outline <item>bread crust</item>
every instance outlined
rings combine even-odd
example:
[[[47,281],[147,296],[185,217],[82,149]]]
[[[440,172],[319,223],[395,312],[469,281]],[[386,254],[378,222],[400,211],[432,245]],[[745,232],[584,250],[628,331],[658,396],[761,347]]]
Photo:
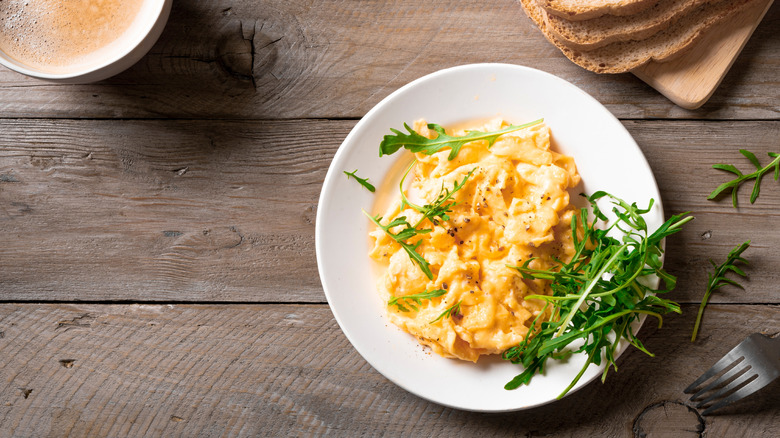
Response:
[[[564,44],[576,50],[592,50],[618,41],[636,41],[648,38],[655,34],[668,28],[681,18],[702,4],[711,4],[726,0],[660,0],[649,9],[630,18],[621,16],[607,15],[589,20],[572,22],[550,14],[545,10],[544,18],[551,33]]]
[[[706,30],[728,17],[744,9],[747,5],[756,0],[728,0],[711,5],[701,5],[666,29],[644,40],[612,43],[593,50],[576,50],[564,44],[550,30],[544,18],[544,9],[534,0],[520,0],[527,14],[537,25],[548,40],[554,44],[573,62],[593,72],[614,74],[627,72],[651,61],[666,61],[682,54],[692,47],[693,43],[699,39]]]
[[[589,0],[585,1],[581,0],[540,0],[540,4],[549,14],[558,16],[567,20],[574,21],[588,20],[608,14],[618,16],[632,15],[652,7],[658,0]]]

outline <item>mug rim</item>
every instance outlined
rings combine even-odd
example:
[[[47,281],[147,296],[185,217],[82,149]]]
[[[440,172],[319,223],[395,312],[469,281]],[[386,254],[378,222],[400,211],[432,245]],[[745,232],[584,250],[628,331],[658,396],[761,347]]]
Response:
[[[0,49],[0,64],[8,69],[27,76],[48,81],[71,83],[96,82],[120,73],[134,64],[151,48],[159,37],[167,21],[173,0],[144,0],[144,3],[152,3],[148,20],[144,20],[139,31],[123,46],[123,50],[117,52],[98,63],[90,65],[86,68],[65,73],[51,73],[36,69],[14,59]],[[148,47],[142,48],[148,41]]]

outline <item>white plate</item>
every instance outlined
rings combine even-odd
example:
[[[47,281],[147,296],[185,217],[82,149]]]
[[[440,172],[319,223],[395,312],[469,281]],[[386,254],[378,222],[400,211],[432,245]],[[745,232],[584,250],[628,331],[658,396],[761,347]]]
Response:
[[[357,351],[380,373],[408,391],[436,403],[465,410],[498,412],[526,409],[553,401],[571,381],[584,363],[585,355],[576,355],[566,363],[548,361],[547,374],[535,376],[529,385],[510,391],[504,389],[505,384],[522,371],[521,367],[497,358],[483,358],[476,364],[440,357],[421,348],[414,338],[398,329],[386,320],[384,304],[376,291],[368,240],[369,221],[360,210],[371,211],[376,197],[342,173],[358,169],[358,174],[379,186],[399,159],[395,156],[378,157],[379,144],[385,134],[419,118],[445,126],[461,122],[498,116],[517,124],[543,118],[551,128],[554,148],[575,158],[587,194],[601,189],[644,207],[651,197],[657,202],[646,218],[651,231],[664,222],[659,192],[650,168],[634,140],[618,120],[597,101],[573,85],[555,76],[527,67],[503,64],[475,64],[446,69],[421,78],[401,88],[383,100],[360,120],[337,151],[325,179],[319,202],[316,225],[316,250],[320,275],[325,294],[338,324]],[[574,389],[579,389],[601,373],[602,368],[591,365]]]

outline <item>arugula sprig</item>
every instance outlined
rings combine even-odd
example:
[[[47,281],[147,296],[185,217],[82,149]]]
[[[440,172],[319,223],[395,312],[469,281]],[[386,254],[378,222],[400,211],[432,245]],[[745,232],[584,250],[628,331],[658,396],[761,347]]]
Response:
[[[751,205],[759,197],[761,178],[768,172],[774,168],[774,179],[777,181],[780,177],[780,153],[769,152],[768,156],[774,159],[767,165],[762,167],[759,161],[753,153],[743,148],[738,151],[749,160],[758,169],[754,172],[749,174],[744,174],[733,165],[727,164],[716,164],[712,166],[713,168],[726,171],[735,174],[736,178],[720,185],[706,199],[711,200],[727,190],[731,190],[733,207],[737,209],[737,191],[739,186],[744,182],[751,179],[755,180],[750,199]]]
[[[455,182],[452,191],[443,187],[435,201],[421,207],[408,201],[403,192],[403,179],[401,180],[402,208],[406,205],[423,214],[414,226],[408,222],[406,216],[397,217],[387,225],[381,225],[382,216],[371,217],[364,209],[363,213],[406,251],[412,261],[419,266],[428,279],[432,280],[433,276],[429,264],[417,250],[423,241],[419,240],[413,245],[406,242],[417,235],[430,233],[433,228],[419,228],[426,219],[430,220],[434,225],[438,225],[434,218],[438,217],[444,221],[450,220],[448,214],[456,203],[445,204],[454,194],[463,187],[476,168],[467,174],[460,183]],[[405,226],[397,234],[389,230],[399,226]],[[403,178],[405,178],[412,166],[410,166]]]
[[[392,306],[395,305],[399,311],[404,312],[417,311],[422,304],[422,300],[429,300],[446,294],[448,292],[444,289],[436,289],[430,291],[426,290],[424,292],[391,298],[388,302],[388,306]]]
[[[347,176],[348,179],[353,178],[360,184],[372,193],[375,192],[375,188],[372,184],[368,182],[368,178],[363,178],[359,177],[356,175],[357,169],[352,172],[343,171]]]
[[[749,248],[751,241],[749,240],[734,248],[728,253],[726,261],[720,265],[716,265],[714,261],[709,260],[715,270],[713,273],[708,273],[708,282],[704,297],[701,302],[691,338],[691,342],[695,341],[698,332],[705,308],[713,291],[728,284],[744,289],[742,285],[733,280],[726,277],[726,275],[729,271],[733,272],[742,277],[748,277],[736,264],[739,263],[747,265],[748,261],[742,257],[742,253]]]
[[[388,302],[388,306],[395,305],[401,312],[418,311],[422,303],[423,300],[428,300],[445,295],[448,292],[444,289],[438,289],[425,292],[392,298]],[[429,322],[429,324],[433,324],[444,318],[448,318],[460,312],[460,307],[463,301],[461,300],[446,309],[435,319]]]
[[[460,307],[463,301],[461,300],[449,307],[443,312],[435,319],[429,322],[429,324],[433,324],[444,318],[449,318],[456,314],[460,313]]]
[[[466,135],[457,137],[447,135],[443,127],[434,123],[430,123],[426,126],[438,134],[435,139],[430,139],[418,133],[407,124],[403,123],[407,133],[391,128],[392,134],[385,135],[380,145],[379,156],[390,155],[403,148],[415,153],[421,152],[427,155],[431,155],[443,149],[450,148],[448,160],[453,160],[457,155],[464,144],[479,140],[486,140],[491,147],[496,139],[502,135],[532,126],[543,122],[543,118],[532,122],[520,125],[511,125],[506,128],[493,132],[468,131]]]
[[[401,196],[401,210],[407,206],[415,210],[423,215],[416,225],[415,228],[420,226],[426,219],[431,221],[435,225],[439,225],[435,220],[437,217],[443,221],[449,221],[449,213],[458,202],[445,203],[451,199],[455,193],[461,189],[477,168],[472,169],[460,182],[454,180],[452,190],[445,188],[443,184],[436,199],[431,203],[420,206],[411,202],[406,196],[403,188],[404,182],[410,171],[416,163],[416,160],[406,171],[399,184]]]
[[[428,263],[421,254],[417,253],[417,249],[421,244],[423,240],[419,240],[413,245],[406,242],[409,239],[418,235],[431,232],[431,229],[417,229],[412,227],[405,216],[398,217],[385,226],[381,224],[382,217],[373,217],[363,210],[364,214],[390,237],[395,241],[400,244],[402,248],[406,251],[412,261],[419,266],[428,279],[432,280],[433,276]],[[390,229],[403,225],[405,227],[397,233],[393,233]]]
[[[633,332],[630,324],[644,315],[656,316],[661,326],[662,315],[671,312],[680,313],[680,305],[657,295],[670,291],[676,283],[676,278],[663,270],[661,241],[666,237],[679,231],[684,224],[694,218],[686,213],[674,215],[650,235],[643,216],[652,206],[652,200],[645,210],[604,192],[597,192],[587,198],[596,220],[589,222],[586,208],[572,218],[572,238],[575,250],[574,257],[568,263],[560,262],[551,270],[530,269],[531,259],[516,269],[527,279],[540,279],[551,281],[552,295],[528,295],[526,299],[542,299],[552,306],[550,320],[541,322],[540,328],[528,336],[518,345],[503,352],[503,358],[523,365],[525,370],[505,385],[505,389],[514,389],[529,382],[536,373],[543,372],[548,358],[561,359],[579,351],[587,354],[586,362],[570,384],[557,398],[563,397],[579,380],[591,363],[599,365],[604,355],[606,364],[602,377],[603,382],[610,368],[616,369],[615,354],[620,340],[624,339],[645,353],[652,356]],[[597,201],[605,196],[611,200],[616,220],[606,229],[597,228],[597,221],[606,221],[608,217],[598,208]],[[653,274],[664,280],[665,289],[652,288],[639,279]],[[584,343],[575,351],[565,348],[578,339]],[[620,240],[609,235],[613,228],[625,233]]]

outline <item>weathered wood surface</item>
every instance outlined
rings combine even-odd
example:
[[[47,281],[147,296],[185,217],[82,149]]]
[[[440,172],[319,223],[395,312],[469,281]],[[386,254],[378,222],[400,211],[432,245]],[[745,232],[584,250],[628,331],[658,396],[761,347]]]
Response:
[[[261,1],[175,1],[168,27],[151,53],[127,72],[97,85],[64,87],[39,82],[0,68],[0,117],[121,118],[243,118],[360,117],[385,96],[407,82],[445,67],[478,62],[503,62],[525,65],[553,73],[580,86],[621,118],[660,118],[777,119],[780,112],[777,60],[780,55],[780,39],[777,34],[780,6],[774,5],[709,103],[699,111],[684,111],[630,74],[614,76],[592,74],[574,65],[548,43],[525,15],[517,0],[474,1],[468,0],[434,1],[267,0]]]
[[[740,208],[732,209],[729,198],[707,202],[707,193],[730,176],[710,168],[722,161],[751,169],[737,149],[748,148],[766,162],[766,152],[777,151],[780,134],[780,39],[777,34],[780,7],[775,3],[711,101],[698,111],[681,110],[631,75],[599,76],[576,67],[547,42],[524,15],[516,0],[419,2],[415,1],[279,0],[175,2],[169,25],[152,52],[127,72],[99,84],[68,86],[35,81],[0,68],[0,437],[97,436],[435,435],[472,436],[780,436],[780,382],[714,417],[700,418],[680,390],[749,332],[779,332],[780,185],[766,177],[757,203],[747,203],[750,187],[741,189]],[[454,411],[416,398],[380,376],[351,348],[325,303],[314,257],[314,223],[321,184],[336,149],[360,116],[402,84],[438,69],[474,62],[505,62],[531,66],[561,76],[593,95],[620,118],[639,143],[656,175],[667,214],[691,210],[697,219],[668,241],[667,268],[681,279],[670,297],[683,303],[684,315],[667,317],[662,330],[649,323],[639,335],[656,358],[632,352],[620,359],[620,372],[552,405],[514,414],[490,415]],[[688,341],[709,268],[708,259],[722,260],[731,247],[752,238],[745,291],[727,286],[714,294],[696,344]]]
[[[232,122],[188,121],[70,121],[0,120],[0,257],[4,263],[0,276],[0,300],[126,300],[161,301],[324,302],[314,255],[314,220],[321,183],[334,152],[355,122],[318,120]],[[752,238],[754,246],[749,250],[751,282],[747,292],[724,290],[713,299],[728,302],[780,303],[775,287],[780,281],[776,267],[780,260],[780,210],[780,185],[767,177],[759,200],[753,206],[747,201],[751,187],[741,189],[739,210],[732,208],[728,196],[716,202],[706,200],[707,193],[730,176],[710,168],[715,162],[735,162],[747,172],[751,164],[736,151],[746,144],[766,162],[766,153],[776,147],[780,132],[780,122],[626,121],[626,125],[644,151],[657,177],[668,215],[690,210],[697,216],[681,235],[669,238],[669,269],[681,277],[676,299],[695,303],[702,296],[710,258],[721,261],[735,245]]]
[[[667,317],[663,329],[647,323],[640,336],[648,349],[657,355],[653,358],[632,350],[619,360],[619,372],[611,374],[603,385],[598,382],[553,404],[523,412],[497,415],[477,414],[448,409],[412,396],[377,373],[357,354],[336,325],[326,305],[25,305],[3,305],[0,317],[0,435],[23,437],[58,436],[276,436],[332,434],[338,436],[386,435],[519,436],[658,436],[709,436],[771,437],[780,435],[780,382],[716,415],[700,419],[681,389],[746,335],[754,331],[779,332],[778,306],[714,305],[708,309],[699,340],[691,345],[689,338],[697,306],[686,305],[682,316]]]

